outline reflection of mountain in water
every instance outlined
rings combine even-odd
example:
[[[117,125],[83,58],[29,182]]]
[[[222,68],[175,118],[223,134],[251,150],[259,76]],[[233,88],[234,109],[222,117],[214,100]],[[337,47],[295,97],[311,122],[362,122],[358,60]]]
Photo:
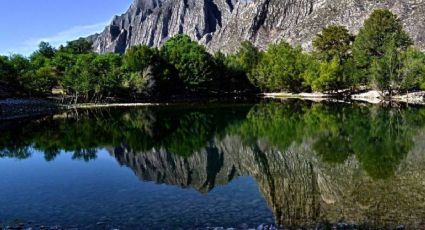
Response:
[[[143,153],[136,153],[119,148],[114,151],[114,155],[120,163],[129,167],[143,180],[152,181],[185,187],[192,187],[202,192],[206,192],[215,186],[229,183],[235,176],[246,175],[254,177],[280,224],[284,226],[312,226],[316,223],[336,223],[340,221],[346,221],[352,223],[363,223],[369,226],[383,226],[394,227],[400,224],[407,224],[411,227],[418,228],[425,219],[425,163],[424,146],[416,147],[401,164],[394,177],[384,180],[373,180],[361,169],[358,161],[353,156],[343,164],[335,165],[322,162],[311,148],[311,143],[308,139],[301,144],[292,145],[285,153],[275,149],[261,148],[267,144],[260,140],[256,145],[246,146],[238,136],[227,136],[222,141],[214,140],[205,148],[187,158],[168,153],[162,150],[154,150]]]
[[[220,185],[225,185],[238,176],[252,176],[257,181],[262,192],[280,225],[287,226],[312,226],[316,223],[336,223],[341,221],[369,226],[392,227],[402,224],[412,228],[424,228],[425,212],[425,108],[388,108],[376,106],[315,104],[300,102],[281,104],[262,104],[253,106],[196,106],[147,108],[131,110],[117,110],[83,111],[66,119],[49,119],[33,122],[0,126],[0,157],[26,158],[30,156],[29,147],[44,152],[46,160],[51,160],[63,150],[73,153],[75,158],[87,160],[95,158],[97,148],[107,147],[120,164],[128,166],[143,180],[184,187],[191,187],[205,193]]]

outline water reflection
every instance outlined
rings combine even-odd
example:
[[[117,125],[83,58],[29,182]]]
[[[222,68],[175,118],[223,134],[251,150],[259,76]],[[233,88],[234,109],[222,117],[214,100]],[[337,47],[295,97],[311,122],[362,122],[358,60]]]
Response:
[[[89,161],[96,158],[97,149],[105,147],[120,164],[131,168],[141,180],[188,188],[194,188],[203,193],[207,193],[217,186],[227,184],[239,176],[251,176],[256,180],[279,225],[284,226],[314,226],[318,223],[331,223],[344,222],[371,227],[395,227],[402,224],[412,228],[424,227],[425,213],[425,127],[425,108],[390,107],[355,104],[336,104],[289,101],[284,103],[266,103],[254,105],[172,106],[135,109],[86,110],[34,121],[1,124],[0,156],[22,159],[30,157],[33,149],[43,152],[46,160],[51,161],[63,150],[73,155],[74,159]]]

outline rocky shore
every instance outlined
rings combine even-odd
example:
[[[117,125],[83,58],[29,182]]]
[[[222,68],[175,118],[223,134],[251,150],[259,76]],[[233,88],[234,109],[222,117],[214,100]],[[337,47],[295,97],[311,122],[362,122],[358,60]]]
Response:
[[[0,99],[0,120],[10,120],[29,117],[45,115],[54,113],[60,111],[63,107],[51,101],[42,99]]]
[[[110,104],[102,103],[97,104],[91,103],[73,104],[71,105],[61,104],[51,100],[39,99],[16,99],[11,98],[7,99],[0,99],[0,120],[10,120],[52,114],[67,110],[76,109],[108,108],[115,107],[132,107],[149,106],[160,105],[157,103],[108,103]]]
[[[31,222],[26,224],[22,223],[12,225],[8,226],[4,226],[0,229],[9,230],[69,230],[92,229],[100,229],[117,230],[121,229],[113,226],[113,225],[102,222],[97,223],[93,225],[87,226],[79,226],[79,225],[64,227],[59,225],[53,226],[48,226],[33,224]],[[242,224],[238,227],[233,228],[215,227],[207,227],[197,228],[199,227],[190,228],[190,230],[286,230],[291,228],[278,227],[273,224],[262,224],[256,227],[251,227],[245,224]],[[362,227],[360,226],[343,223],[336,223],[338,224],[321,225],[313,226],[309,229],[322,230],[328,229],[349,230],[353,230],[362,229]],[[395,229],[400,230],[404,230],[405,228],[402,224]],[[127,229],[126,227],[122,229]],[[182,230],[182,228],[178,228]]]
[[[345,100],[359,101],[364,102],[375,104],[386,103],[391,102],[412,104],[413,105],[425,105],[425,91],[421,91],[398,95],[393,96],[390,98],[384,93],[375,90],[371,90],[360,93],[353,94],[349,96]],[[283,92],[281,93],[264,93],[259,96],[263,98],[280,99],[292,98],[297,99],[303,99],[307,100],[316,101],[337,100],[338,97],[333,94],[319,93],[314,92],[312,93],[289,93]]]

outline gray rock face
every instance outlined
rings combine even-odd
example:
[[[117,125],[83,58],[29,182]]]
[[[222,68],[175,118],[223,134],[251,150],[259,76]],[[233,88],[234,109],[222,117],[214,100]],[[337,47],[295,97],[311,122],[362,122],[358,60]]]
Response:
[[[311,47],[311,40],[323,27],[334,24],[341,24],[346,26],[355,33],[374,9],[381,8],[389,9],[398,14],[406,29],[411,35],[421,49],[425,49],[425,23],[420,23],[425,21],[425,0],[285,0],[134,0],[128,11],[120,16],[116,16],[110,25],[101,33],[90,36],[89,40],[93,41],[94,49],[99,53],[110,52],[123,53],[128,47],[139,44],[145,44],[151,46],[159,46],[172,36],[182,33],[188,34],[191,38],[206,46],[211,51],[220,50],[224,52],[234,51],[243,40],[249,40],[261,48],[265,48],[268,44],[284,39],[293,44],[299,44],[309,51]]]

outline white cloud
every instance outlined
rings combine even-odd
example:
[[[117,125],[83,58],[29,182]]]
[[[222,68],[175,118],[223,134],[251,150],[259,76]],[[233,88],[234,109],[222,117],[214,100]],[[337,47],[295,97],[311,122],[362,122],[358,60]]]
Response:
[[[107,21],[90,25],[86,25],[76,26],[66,30],[60,32],[54,35],[40,38],[32,38],[25,41],[21,47],[17,47],[13,52],[19,54],[28,55],[35,50],[36,50],[40,42],[44,41],[49,42],[52,46],[57,47],[69,41],[88,36],[98,32],[101,32],[109,22]]]

